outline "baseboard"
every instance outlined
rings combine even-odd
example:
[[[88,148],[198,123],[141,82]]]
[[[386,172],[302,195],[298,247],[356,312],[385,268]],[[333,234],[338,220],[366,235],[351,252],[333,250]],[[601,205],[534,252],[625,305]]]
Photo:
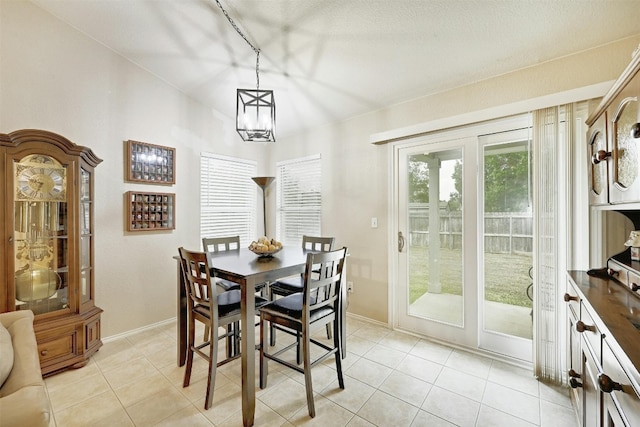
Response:
[[[131,330],[118,334],[107,337],[102,338],[102,342],[106,343],[130,336],[144,331],[152,329],[172,323],[176,323],[176,316],[159,322]]]

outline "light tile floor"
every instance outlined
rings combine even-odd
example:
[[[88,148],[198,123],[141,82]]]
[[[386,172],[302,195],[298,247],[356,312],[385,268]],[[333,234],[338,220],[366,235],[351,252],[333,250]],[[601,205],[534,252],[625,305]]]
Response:
[[[405,426],[578,426],[567,389],[547,385],[534,379],[528,370],[397,332],[350,317],[347,323],[348,357],[344,360],[345,390],[338,388],[334,359],[330,358],[312,371],[317,415],[312,420],[307,413],[303,375],[273,362],[269,363],[268,387],[261,391],[257,386],[256,426]],[[196,357],[190,387],[182,388],[183,369],[176,365],[176,327],[172,323],[106,343],[85,367],[49,377],[45,381],[53,410],[52,427],[95,426],[241,426],[241,384],[239,359],[217,370],[213,407],[204,412],[206,361]],[[286,342],[286,335],[278,334],[279,346]]]

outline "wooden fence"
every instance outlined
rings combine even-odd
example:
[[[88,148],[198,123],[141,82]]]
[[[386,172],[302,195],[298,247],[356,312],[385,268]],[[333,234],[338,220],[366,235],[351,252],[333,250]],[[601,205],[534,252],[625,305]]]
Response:
[[[510,213],[486,213],[484,217],[484,242],[485,252],[494,253],[531,254],[533,242],[533,218],[531,213]],[[440,212],[440,244],[442,248],[457,249],[462,248],[462,213],[458,211],[450,211],[441,207]],[[409,245],[428,247],[429,229],[429,207],[422,204],[410,205],[409,218],[410,222]]]

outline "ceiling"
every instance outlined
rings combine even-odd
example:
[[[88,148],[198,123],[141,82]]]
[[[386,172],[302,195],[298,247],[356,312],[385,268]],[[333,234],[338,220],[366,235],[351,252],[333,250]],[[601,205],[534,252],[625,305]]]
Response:
[[[404,101],[454,88],[581,51],[640,33],[637,0],[260,0],[218,0],[250,42],[260,49],[260,88],[274,90],[277,107],[277,137],[348,118]],[[256,88],[256,55],[228,22],[214,0],[31,0],[36,4],[101,43],[225,116],[235,117],[236,88]]]

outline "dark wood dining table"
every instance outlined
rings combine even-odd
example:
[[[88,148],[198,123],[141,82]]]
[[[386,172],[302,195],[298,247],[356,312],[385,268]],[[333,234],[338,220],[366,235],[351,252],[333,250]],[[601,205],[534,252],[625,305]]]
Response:
[[[256,285],[267,282],[273,282],[281,278],[303,273],[308,252],[299,247],[284,247],[281,251],[270,257],[259,257],[248,249],[242,248],[238,250],[215,253],[211,254],[211,273],[216,276],[239,284],[241,288],[241,330],[250,332],[255,326],[255,291]],[[255,333],[241,333],[242,407],[243,424],[245,427],[254,425],[255,407]],[[187,307],[186,292],[179,257],[174,257],[177,261],[177,289],[178,303],[177,323],[178,333],[177,352],[178,366],[184,366],[186,358],[187,336]],[[346,324],[345,320],[346,308],[345,302],[346,298],[345,274],[342,281],[342,289],[340,301],[340,313],[338,320],[342,338],[346,337]],[[342,339],[342,356],[346,356],[346,339]]]

